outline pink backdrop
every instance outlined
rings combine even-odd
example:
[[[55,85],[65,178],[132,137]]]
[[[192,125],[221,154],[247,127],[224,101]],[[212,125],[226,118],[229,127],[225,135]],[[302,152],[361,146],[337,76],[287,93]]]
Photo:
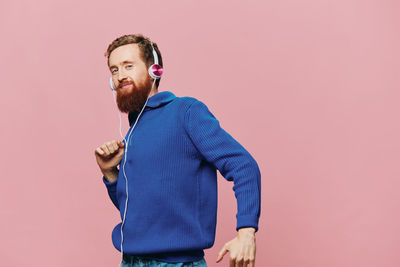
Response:
[[[260,165],[262,177],[262,207],[257,242],[256,266],[293,267],[355,267],[400,267],[399,195],[400,181],[400,134],[399,113],[400,65],[399,2],[387,0],[225,1],[26,1],[4,1],[0,4],[1,66],[2,87],[0,100],[2,185],[0,195],[0,265],[9,267],[30,266],[118,266],[121,256],[111,243],[111,230],[120,220],[119,215],[108,196],[94,157],[94,149],[104,142],[120,137],[118,112],[108,85],[109,74],[103,54],[111,40],[123,34],[142,33],[158,43],[164,60],[165,72],[160,84],[160,91],[169,90],[179,96],[193,96],[205,102],[224,128],[252,154]],[[209,267],[229,265],[229,252],[219,264],[214,262],[223,245],[236,236],[236,201],[231,184],[219,174],[219,199],[217,234],[214,246],[205,252]],[[124,115],[124,134],[128,128],[127,119]]]

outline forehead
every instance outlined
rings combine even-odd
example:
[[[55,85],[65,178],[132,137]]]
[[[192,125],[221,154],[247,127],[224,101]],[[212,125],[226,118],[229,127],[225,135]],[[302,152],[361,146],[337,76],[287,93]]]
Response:
[[[114,66],[122,64],[125,61],[131,61],[138,62],[142,61],[140,57],[140,49],[138,45],[139,44],[127,44],[119,47],[118,47],[111,52],[108,63],[110,68]]]

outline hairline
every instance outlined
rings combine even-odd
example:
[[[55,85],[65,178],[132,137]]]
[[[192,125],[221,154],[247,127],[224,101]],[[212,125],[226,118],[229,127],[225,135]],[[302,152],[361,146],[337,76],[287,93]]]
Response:
[[[119,47],[126,46],[124,45],[129,45],[136,44],[139,50],[139,57],[142,62],[147,66],[147,64],[144,60],[144,54],[142,50],[143,50],[139,45],[139,43],[127,43],[129,44],[125,44],[117,47],[112,50],[109,55],[107,60],[107,64],[110,70],[112,68],[110,67],[115,67],[115,65],[110,66],[109,59],[111,55],[112,52]],[[137,63],[138,62],[133,61],[133,62]],[[126,61],[127,61],[126,59],[123,63]]]

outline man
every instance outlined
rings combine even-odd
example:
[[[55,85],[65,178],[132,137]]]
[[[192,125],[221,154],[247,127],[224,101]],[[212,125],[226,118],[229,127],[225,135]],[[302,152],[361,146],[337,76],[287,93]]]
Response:
[[[140,34],[122,36],[113,41],[107,48],[108,64],[117,93],[117,104],[120,111],[128,114],[131,127],[124,141],[111,140],[96,148],[95,153],[109,196],[124,220],[115,227],[112,233],[112,240],[116,249],[121,251],[121,243],[123,248],[123,264],[129,264],[138,261],[154,263],[154,267],[163,262],[180,266],[184,263],[196,263],[192,266],[206,266],[203,249],[212,247],[215,239],[217,208],[217,168],[226,180],[233,181],[238,210],[236,228],[238,235],[223,246],[216,260],[220,262],[226,253],[230,251],[230,267],[254,266],[256,249],[255,234],[258,230],[258,222],[260,214],[261,176],[259,168],[253,157],[230,135],[220,127],[219,122],[203,102],[192,97],[178,97],[169,91],[158,92],[159,79],[155,82],[148,73],[148,69],[154,62],[151,43],[149,39]],[[162,59],[157,44],[153,43],[161,67]]]

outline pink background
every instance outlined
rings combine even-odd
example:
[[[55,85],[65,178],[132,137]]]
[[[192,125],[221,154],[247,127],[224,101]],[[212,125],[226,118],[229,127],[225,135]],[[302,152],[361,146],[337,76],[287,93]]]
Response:
[[[193,96],[205,102],[224,128],[252,154],[260,165],[262,177],[262,207],[257,242],[256,266],[337,267],[395,267],[400,266],[399,194],[400,182],[400,111],[399,2],[394,0],[218,1],[4,1],[0,4],[1,68],[2,87],[0,100],[2,185],[0,190],[0,266],[118,266],[121,256],[111,243],[111,230],[120,220],[119,215],[108,196],[94,157],[94,149],[106,141],[120,138],[118,111],[108,84],[109,73],[103,54],[111,41],[123,34],[143,33],[159,45],[164,61],[165,72],[160,84],[160,91],[168,90],[179,96]],[[229,266],[229,252],[218,265],[215,261],[222,246],[236,236],[236,201],[231,184],[219,174],[219,200],[217,233],[214,246],[206,251],[207,266]],[[127,114],[123,114],[123,134],[128,129]]]

